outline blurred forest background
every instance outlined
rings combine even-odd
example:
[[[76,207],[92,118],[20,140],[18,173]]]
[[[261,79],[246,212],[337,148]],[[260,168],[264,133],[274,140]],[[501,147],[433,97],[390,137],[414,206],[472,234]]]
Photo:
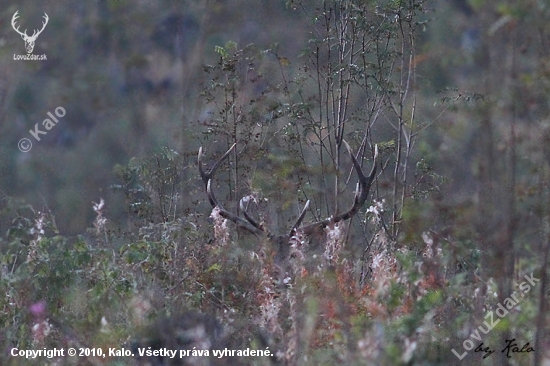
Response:
[[[234,360],[227,364],[366,365],[449,365],[453,364],[550,365],[548,258],[550,251],[550,103],[550,0],[318,0],[72,1],[6,1],[0,12],[0,240],[2,265],[0,315],[0,364],[34,364],[8,355],[11,348],[36,349],[44,347],[126,347],[157,317],[183,315],[179,324],[206,321],[193,310],[218,321],[222,335],[205,325],[206,333],[231,348],[270,348],[275,357]],[[240,198],[251,194],[256,202],[249,211],[277,235],[289,230],[307,200],[311,201],[305,222],[318,221],[350,206],[357,178],[342,142],[348,141],[367,173],[374,163],[379,169],[368,200],[329,250],[330,239],[311,237],[293,258],[291,283],[282,290],[269,253],[278,251],[270,244],[214,217],[196,163],[199,146],[205,150],[204,163],[210,166],[235,142],[237,147],[215,177],[218,197],[230,211],[237,212]],[[13,54],[26,54],[23,41],[10,24],[16,10],[19,29],[40,29],[46,12],[50,21],[37,39],[33,54],[47,54],[46,61],[14,61]],[[133,364],[131,358],[88,357],[47,360],[53,364]],[[60,106],[67,114],[37,142],[29,133]],[[519,298],[491,331],[479,331],[499,302],[506,307],[514,290]],[[510,338],[535,350],[507,355],[502,351]],[[528,274],[537,279],[526,293],[519,285]],[[17,149],[22,137],[34,143],[29,153]],[[481,343],[497,351],[487,356],[473,350]],[[215,361],[187,360],[188,364],[221,364]],[[162,323],[168,335],[178,322]]]

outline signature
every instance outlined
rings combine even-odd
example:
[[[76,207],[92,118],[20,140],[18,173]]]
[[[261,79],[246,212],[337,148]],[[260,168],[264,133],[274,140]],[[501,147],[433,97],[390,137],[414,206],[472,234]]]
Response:
[[[528,353],[536,351],[530,344],[529,342],[526,343],[520,348],[515,338],[510,340],[506,340],[506,345],[501,352],[506,352],[507,358],[512,358],[511,354],[516,353]],[[488,357],[496,351],[488,346],[484,346],[483,342],[478,345],[474,351],[475,353],[482,352],[484,353],[483,359]]]

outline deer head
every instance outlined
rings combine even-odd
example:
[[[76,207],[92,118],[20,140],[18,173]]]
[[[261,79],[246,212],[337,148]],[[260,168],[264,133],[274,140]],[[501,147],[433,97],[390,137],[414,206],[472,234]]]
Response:
[[[34,48],[36,39],[41,33],[47,25],[49,19],[47,14],[44,15],[45,22],[42,23],[43,25],[41,30],[34,30],[32,36],[28,36],[26,32],[27,30],[23,32],[19,31],[19,27],[16,28],[16,20],[19,16],[18,15],[18,11],[16,11],[12,18],[11,24],[14,30],[19,34],[20,34],[25,43],[25,46],[27,53],[32,53]]]
[[[273,235],[264,227],[250,216],[246,209],[246,198],[241,199],[239,205],[244,217],[241,217],[225,209],[215,195],[212,182],[214,174],[223,161],[227,158],[236,145],[234,143],[227,151],[213,166],[210,170],[205,171],[202,164],[203,151],[202,146],[199,150],[198,155],[198,164],[201,177],[206,189],[209,201],[213,208],[217,208],[222,217],[233,222],[253,234],[266,237],[273,242],[279,247],[279,251],[284,251],[289,244],[290,239],[297,234],[308,236],[312,234],[318,230],[345,220],[352,218],[364,204],[368,197],[371,185],[376,175],[376,161],[378,153],[377,145],[375,149],[373,164],[370,174],[365,176],[352,150],[347,142],[343,141],[351,158],[354,167],[357,173],[359,179],[352,207],[344,213],[334,215],[324,220],[301,226],[309,206],[309,201],[307,201],[299,216],[294,224],[291,228],[288,234],[280,236]]]

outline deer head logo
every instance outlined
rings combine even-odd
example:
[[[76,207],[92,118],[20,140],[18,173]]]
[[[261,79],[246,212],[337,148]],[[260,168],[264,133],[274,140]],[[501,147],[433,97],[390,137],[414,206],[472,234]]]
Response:
[[[47,14],[44,15],[45,22],[42,23],[43,25],[41,30],[34,30],[32,36],[27,36],[27,29],[23,32],[19,31],[19,26],[16,27],[16,21],[18,17],[18,10],[13,16],[11,23],[14,30],[19,34],[20,34],[25,43],[25,47],[28,54],[32,53],[34,48],[36,39],[41,33],[47,25],[49,19]]]

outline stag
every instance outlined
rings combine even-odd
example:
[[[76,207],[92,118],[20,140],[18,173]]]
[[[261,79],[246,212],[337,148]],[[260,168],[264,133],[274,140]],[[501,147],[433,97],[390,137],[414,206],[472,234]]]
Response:
[[[332,269],[338,251],[341,246],[338,224],[352,218],[357,214],[368,198],[370,189],[376,175],[378,150],[375,145],[373,163],[370,173],[366,176],[348,143],[343,141],[358,177],[358,182],[352,206],[344,213],[336,213],[329,218],[308,224],[302,225],[310,203],[308,200],[295,222],[285,235],[272,235],[264,225],[253,218],[247,209],[248,197],[240,198],[239,205],[242,216],[225,209],[216,196],[213,182],[216,171],[235,148],[235,143],[214,163],[211,169],[205,170],[203,162],[203,147],[198,150],[198,164],[200,175],[204,184],[209,202],[221,217],[233,223],[260,238],[271,247],[265,254],[257,256],[262,262],[262,271],[256,295],[258,312],[255,322],[282,342],[275,354],[277,360],[286,360],[290,366],[296,364],[299,354],[306,346],[301,330],[306,326],[304,313],[300,308],[301,304],[305,304],[303,289],[298,291],[292,290],[301,278],[327,264]],[[315,255],[305,256],[302,249],[308,238],[313,239],[318,234],[324,235],[325,254],[321,257]],[[293,325],[289,328],[281,324],[289,322]],[[316,246],[314,240],[309,241]]]
[[[25,43],[26,53],[32,53],[34,48],[36,39],[42,32],[45,28],[47,24],[49,19],[46,12],[44,16],[45,22],[42,23],[42,29],[38,31],[35,29],[31,37],[27,35],[27,29],[23,32],[19,31],[19,26],[16,27],[16,21],[19,16],[17,10],[12,19],[11,24],[14,30],[19,34],[20,34]]]
[[[283,260],[288,250],[289,244],[292,237],[296,235],[305,236],[310,236],[320,230],[351,218],[357,213],[367,200],[371,186],[376,174],[376,163],[378,152],[377,146],[375,146],[375,150],[372,169],[369,175],[365,176],[361,167],[348,143],[344,140],[344,144],[350,156],[359,179],[352,207],[344,213],[334,215],[326,219],[302,226],[300,226],[305,217],[310,201],[308,200],[294,224],[286,235],[278,236],[272,234],[261,224],[256,221],[249,213],[246,208],[247,199],[243,198],[239,203],[240,210],[244,217],[238,215],[231,212],[224,208],[215,195],[213,187],[213,178],[215,173],[218,168],[231,152],[237,144],[233,144],[225,153],[213,166],[210,170],[205,171],[202,164],[203,152],[202,146],[199,150],[198,155],[198,166],[201,177],[206,189],[209,201],[213,208],[217,208],[222,217],[233,222],[238,226],[255,235],[265,237],[277,247],[279,255]]]

